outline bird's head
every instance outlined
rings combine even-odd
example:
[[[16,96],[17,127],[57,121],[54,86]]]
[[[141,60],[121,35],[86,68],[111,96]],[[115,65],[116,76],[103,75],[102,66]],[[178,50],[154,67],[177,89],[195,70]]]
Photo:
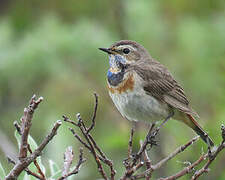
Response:
[[[145,59],[149,57],[150,56],[146,50],[143,46],[133,41],[127,40],[122,40],[113,44],[108,48],[98,48],[101,50],[107,53],[108,53],[109,57],[110,71],[113,73],[117,73],[122,71],[128,67],[128,66],[133,64],[142,59]]]

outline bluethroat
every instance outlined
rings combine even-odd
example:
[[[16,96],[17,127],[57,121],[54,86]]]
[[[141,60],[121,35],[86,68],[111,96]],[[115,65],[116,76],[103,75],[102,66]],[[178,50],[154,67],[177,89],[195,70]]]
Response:
[[[172,118],[180,121],[184,123],[195,131],[208,145],[213,146],[213,142],[200,126],[194,118],[199,116],[193,111],[189,104],[189,102],[182,87],[173,77],[166,67],[153,59],[144,47],[136,42],[128,40],[122,40],[113,44],[108,48],[98,48],[108,54],[109,58],[110,69],[108,70],[107,77],[109,94],[116,107],[122,115],[124,117],[131,121],[139,121],[152,122]]]

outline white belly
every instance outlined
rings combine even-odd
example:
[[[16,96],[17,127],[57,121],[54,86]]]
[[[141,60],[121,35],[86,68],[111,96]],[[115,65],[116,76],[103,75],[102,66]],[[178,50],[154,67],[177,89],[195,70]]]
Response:
[[[144,90],[140,86],[136,85],[132,92],[129,90],[120,94],[118,93],[113,93],[109,92],[110,95],[115,105],[123,117],[127,118],[128,120],[135,121],[141,121],[154,122],[159,120],[163,120],[167,117],[169,116],[170,112],[168,105],[162,103],[157,100],[153,97],[149,95],[146,94]]]

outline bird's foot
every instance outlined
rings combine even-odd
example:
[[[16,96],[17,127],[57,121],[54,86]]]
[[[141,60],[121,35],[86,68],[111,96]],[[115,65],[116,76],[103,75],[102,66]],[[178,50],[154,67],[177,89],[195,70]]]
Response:
[[[146,137],[147,143],[148,145],[149,143],[150,147],[151,147],[155,145],[155,146],[158,145],[156,140],[155,139],[155,138],[158,133],[158,132],[155,131],[157,130],[153,131],[153,133],[147,135],[149,136]]]
[[[138,156],[137,153],[133,153],[132,155],[131,153],[131,156],[127,158],[126,157],[123,161],[124,166],[127,168],[129,168],[134,161],[135,158],[136,160]]]

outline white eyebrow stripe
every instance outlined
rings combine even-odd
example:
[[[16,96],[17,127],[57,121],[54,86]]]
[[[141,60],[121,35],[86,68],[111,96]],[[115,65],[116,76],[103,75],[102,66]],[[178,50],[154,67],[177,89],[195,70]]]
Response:
[[[136,50],[135,49],[133,46],[127,45],[121,45],[117,47],[119,48],[118,49],[128,48],[132,50]]]

